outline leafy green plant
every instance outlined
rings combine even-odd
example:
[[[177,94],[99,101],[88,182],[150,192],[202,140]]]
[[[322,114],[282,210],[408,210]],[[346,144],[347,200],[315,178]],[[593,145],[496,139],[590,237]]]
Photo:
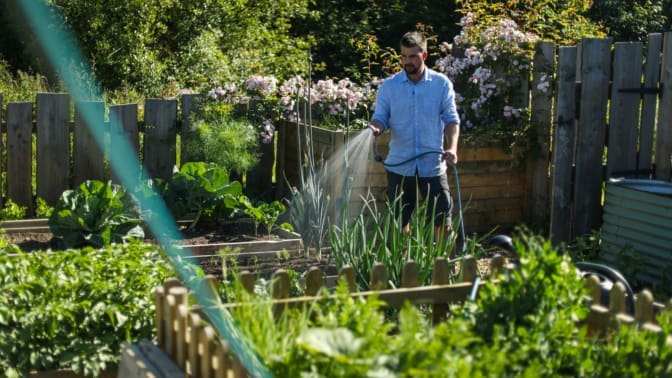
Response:
[[[260,139],[257,132],[248,119],[240,117],[234,117],[231,104],[218,103],[206,98],[200,106],[193,120],[193,128],[185,139],[183,150],[192,161],[202,161],[215,163],[227,172],[233,172],[242,173],[254,167],[258,162],[258,150]]]
[[[154,310],[152,290],[174,274],[156,246],[132,243],[125,245],[115,245],[95,250],[90,247],[53,253],[44,251],[23,253],[10,245],[0,249],[0,271],[3,293],[0,297],[0,370],[7,376],[28,376],[29,372],[68,369],[87,376],[100,376],[101,371],[115,367],[119,361],[119,353],[122,343],[133,343],[154,337]],[[19,256],[7,256],[17,252]]]
[[[5,203],[4,207],[0,211],[0,220],[15,220],[22,219],[26,216],[27,208],[26,206],[21,206],[15,203],[12,199],[8,199]]]
[[[193,228],[203,219],[217,219],[231,215],[237,203],[237,199],[242,193],[242,185],[237,181],[230,181],[228,173],[216,164],[204,162],[190,162],[182,165],[179,171],[174,173],[170,179],[166,180],[156,179],[157,192],[163,197],[168,207],[176,218],[181,218],[187,216],[194,216],[189,228]]]
[[[49,218],[53,212],[54,211],[54,207],[49,205],[43,198],[39,197],[38,197],[36,201],[36,206],[35,213],[36,217],[41,218]]]
[[[238,196],[238,206],[243,212],[245,214],[251,217],[255,226],[255,234],[258,234],[258,227],[260,224],[264,226],[268,235],[270,235],[280,215],[284,213],[286,209],[282,203],[276,200],[270,203],[267,203],[262,201],[254,205],[247,196]]]
[[[104,183],[97,180],[90,180],[82,183],[75,189],[63,192],[48,220],[49,227],[54,236],[60,240],[65,248],[70,248],[88,245],[99,247],[115,243],[127,242],[130,238],[144,238],[144,233],[138,209],[132,196],[126,192],[123,187],[110,182]]]
[[[276,376],[492,376],[503,377],[536,376],[550,377],[561,376],[596,377],[607,376],[667,376],[672,368],[672,351],[669,347],[669,334],[672,330],[672,313],[662,313],[657,317],[663,333],[653,333],[637,326],[621,326],[619,331],[606,338],[588,338],[581,324],[587,313],[584,284],[568,257],[557,253],[545,239],[522,232],[514,239],[520,256],[520,267],[503,272],[497,282],[486,282],[474,301],[454,305],[447,315],[447,320],[433,327],[425,311],[406,305],[395,318],[386,317],[380,300],[374,295],[367,298],[351,297],[343,283],[333,292],[323,291],[313,301],[301,306],[290,306],[279,316],[267,296],[259,297],[246,293],[236,281],[231,286],[235,290],[227,292],[228,298],[248,305],[231,308],[231,315],[240,327],[241,337],[249,341],[268,369]]]

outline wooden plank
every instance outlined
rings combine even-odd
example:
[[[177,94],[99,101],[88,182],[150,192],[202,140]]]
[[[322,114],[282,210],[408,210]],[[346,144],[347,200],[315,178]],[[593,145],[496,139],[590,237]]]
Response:
[[[551,167],[552,193],[550,228],[549,236],[553,245],[557,245],[561,242],[568,242],[570,238],[570,224],[572,189],[572,168],[574,160],[574,140],[576,112],[576,75],[577,47],[560,47],[558,60],[557,97],[554,133],[553,138],[553,162]]]
[[[276,139],[275,135],[270,143],[266,143],[260,142],[259,151],[259,162],[246,173],[245,189],[247,195],[259,200],[263,200],[269,202],[275,198],[274,188],[274,171],[276,162],[275,155],[275,147]]]
[[[143,162],[148,174],[152,178],[160,178],[167,179],[171,177],[174,168],[176,164],[176,132],[177,110],[177,101],[170,99],[147,99],[145,105],[145,122],[143,148],[144,155]]]
[[[104,148],[99,145],[98,140],[104,139],[104,137],[97,139],[94,133],[104,133],[104,106],[103,102],[90,102],[77,102],[75,105],[75,120],[73,154],[73,187],[77,187],[83,182],[87,180],[95,180],[106,181],[106,176],[104,170]]]
[[[69,128],[70,112],[69,107],[70,99],[69,94],[37,93],[37,140],[36,191],[37,197],[44,199],[51,206],[55,205],[62,192],[70,188],[70,135]]]
[[[599,228],[601,213],[601,195],[603,179],[602,162],[605,141],[606,123],[606,115],[610,74],[611,52],[611,39],[584,38],[582,42],[582,69],[581,103],[576,151],[576,177],[574,191],[573,216],[573,237],[584,235],[595,229]]]
[[[8,198],[17,204],[28,208],[32,214],[33,204],[32,175],[32,103],[28,102],[22,103],[9,103],[7,107],[7,182]]]
[[[119,150],[120,143],[128,143],[133,150],[137,154],[139,150],[139,134],[137,117],[138,111],[137,104],[111,105],[109,109],[110,115],[110,157],[113,157]],[[120,183],[119,177],[114,172],[114,165],[112,165],[112,172],[111,176],[114,183]],[[139,162],[136,154],[136,161]],[[130,159],[124,161],[131,161]]]
[[[537,88],[543,78],[550,83],[555,69],[555,45],[550,42],[542,42],[536,45],[534,60],[533,83],[531,110],[531,121],[537,135],[536,146],[538,153],[532,164],[531,185],[531,208],[534,219],[544,222],[549,217],[549,175],[550,153],[550,134],[552,119],[552,107],[553,93],[551,87],[545,92]]]
[[[648,171],[652,169],[653,157],[653,144],[655,128],[656,112],[658,100],[658,93],[645,93],[643,95],[639,136],[638,169],[642,171]],[[644,88],[658,88],[658,83],[660,79],[661,65],[660,57],[662,46],[662,33],[649,34],[647,46],[644,79]]]
[[[1,92],[0,94],[0,133],[2,130],[1,131],[3,125],[4,126],[3,120],[3,116],[4,112],[2,111],[3,107],[3,96]],[[0,156],[4,155],[5,152],[3,142],[1,137],[0,139]],[[4,206],[4,194],[0,188],[0,206]],[[0,177],[3,173],[3,167],[1,163],[0,166]]]
[[[642,42],[616,42],[614,52],[612,88],[609,117],[608,147],[606,179],[613,175],[622,176],[624,172],[632,172],[637,168],[638,124],[640,116],[640,93],[627,91],[632,89],[639,90],[641,86],[643,47]]]
[[[199,94],[184,94],[181,98],[181,119],[180,142],[181,146],[184,146],[191,135],[193,130],[193,122],[192,118],[197,112],[198,101],[206,98]],[[188,162],[196,160],[186,152],[184,148],[181,148],[180,165]]]
[[[672,74],[672,32],[666,32],[664,36],[660,84],[660,101],[658,109],[658,118],[655,153],[655,163],[656,167],[655,178],[663,180],[669,180],[672,176]]]

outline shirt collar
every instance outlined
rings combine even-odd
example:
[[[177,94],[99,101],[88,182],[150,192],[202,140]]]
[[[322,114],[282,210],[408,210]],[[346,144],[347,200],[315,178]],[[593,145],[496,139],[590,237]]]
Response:
[[[418,82],[427,81],[431,81],[431,77],[429,74],[429,67],[425,66],[425,69],[422,76],[420,81]],[[408,76],[408,75],[405,70],[400,71],[403,72],[403,81],[406,82],[411,82],[411,81]]]

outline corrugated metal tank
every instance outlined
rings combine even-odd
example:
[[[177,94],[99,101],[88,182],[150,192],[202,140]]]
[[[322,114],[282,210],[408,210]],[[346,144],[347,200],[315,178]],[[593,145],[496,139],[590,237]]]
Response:
[[[610,179],[606,185],[606,194],[603,212],[601,255],[605,262],[614,266],[619,266],[618,262],[619,254],[623,251],[632,251],[637,262],[638,274],[637,279],[653,284],[669,281],[672,277],[662,280],[666,268],[668,276],[672,267],[672,182],[656,180],[628,179]]]

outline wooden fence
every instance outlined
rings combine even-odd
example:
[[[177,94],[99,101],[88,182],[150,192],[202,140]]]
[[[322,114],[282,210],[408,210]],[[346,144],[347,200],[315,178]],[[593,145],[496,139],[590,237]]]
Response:
[[[551,179],[552,185],[551,202],[550,234],[553,242],[567,241],[601,228],[603,186],[606,180],[613,176],[652,178],[670,180],[672,172],[671,162],[672,150],[672,32],[661,34],[651,34],[646,44],[639,42],[622,42],[612,43],[610,39],[585,39],[578,45],[558,48],[558,67],[556,71],[557,92],[554,117]]]
[[[612,43],[610,39],[585,39],[576,46],[556,46],[550,43],[539,43],[536,50],[530,83],[525,82],[524,88],[537,138],[534,159],[528,159],[522,183],[516,179],[516,197],[527,202],[522,206],[490,201],[488,196],[501,196],[494,187],[507,188],[507,182],[491,183],[490,194],[486,194],[472,225],[487,222],[489,212],[505,206],[505,219],[513,224],[534,222],[540,225],[549,225],[552,242],[569,241],[600,227],[603,184],[609,176],[639,174],[669,181],[672,170],[672,32],[650,35],[647,42],[626,42]],[[186,159],[178,155],[180,137],[185,138],[194,101],[194,95],[183,96],[180,103],[175,99],[147,99],[143,107],[144,119],[138,120],[138,105],[110,105],[107,118],[103,104],[96,102],[77,102],[72,117],[69,95],[63,94],[38,93],[36,102],[12,103],[6,105],[6,120],[1,120],[6,142],[0,149],[8,157],[0,165],[0,173],[6,173],[6,188],[2,188],[2,200],[11,199],[18,204],[32,208],[37,196],[53,205],[64,190],[73,188],[84,179],[112,179],[105,156],[114,156],[119,138],[126,137],[138,151],[147,172],[154,177],[168,177],[175,164]],[[272,145],[265,145],[261,164],[247,175],[247,189],[269,198],[276,198],[274,179],[283,184],[285,168],[297,166],[290,160],[292,152],[279,142],[276,162]],[[103,128],[109,137],[104,149],[98,148],[80,115],[85,108],[96,114],[94,128]],[[555,78],[556,87],[546,93],[535,89],[544,74]],[[108,117],[118,118],[120,125],[113,130]],[[278,130],[278,140],[291,130],[281,126]],[[474,189],[485,185],[474,181]],[[273,166],[284,168],[274,173]],[[34,169],[37,180],[31,182]],[[0,110],[4,106],[0,93]],[[36,141],[33,151],[32,134]]]
[[[226,341],[207,323],[207,318],[198,306],[188,307],[188,291],[176,278],[155,289],[158,345],[147,342],[126,347],[122,352],[122,359],[119,371],[127,377],[145,376],[149,372],[159,376],[228,377],[244,377],[248,376],[242,364],[228,346]],[[462,283],[450,284],[446,281],[450,275],[447,260],[437,259],[433,274],[433,283],[429,286],[418,286],[417,266],[408,262],[404,267],[403,288],[388,290],[385,268],[380,265],[373,268],[371,276],[372,286],[378,288],[375,293],[388,307],[399,308],[405,303],[429,305],[433,307],[432,314],[434,323],[444,320],[450,303],[462,302],[477,293],[479,282],[474,279],[479,276],[475,259],[469,258],[464,262]],[[640,324],[643,329],[653,332],[663,332],[655,322],[653,298],[647,290],[639,293],[635,301],[635,317],[625,314],[625,288],[618,282],[611,291],[609,308],[600,305],[601,292],[600,281],[595,275],[585,279],[593,303],[583,324],[587,327],[589,335],[600,337],[616,330],[622,325]],[[312,269],[305,280],[306,297],[289,298],[289,277],[285,271],[277,271],[272,280],[272,304],[277,311],[281,311],[288,306],[313,302],[326,281],[320,269]],[[348,282],[353,297],[366,297],[374,292],[356,292],[354,272],[346,267],[338,274]],[[504,257],[498,256],[491,261],[490,271],[495,275],[504,268]],[[243,285],[248,292],[253,293],[254,276],[243,274],[242,279]],[[214,290],[217,286],[217,278],[210,276],[203,282]],[[221,305],[225,308],[247,305],[244,303],[231,303]],[[667,310],[672,310],[672,299],[667,304]]]

